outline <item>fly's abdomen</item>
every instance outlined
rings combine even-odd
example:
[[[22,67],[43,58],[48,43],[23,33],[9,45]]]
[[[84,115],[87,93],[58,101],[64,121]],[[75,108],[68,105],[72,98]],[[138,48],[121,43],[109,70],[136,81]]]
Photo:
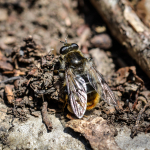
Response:
[[[100,96],[90,84],[90,83],[85,84],[87,85],[87,110],[90,110],[94,108],[99,101],[100,100]]]
[[[100,96],[91,85],[88,79],[86,74],[81,74],[79,75],[75,78],[82,77],[86,83],[87,93],[87,110],[90,110],[94,108],[99,101],[100,100]]]

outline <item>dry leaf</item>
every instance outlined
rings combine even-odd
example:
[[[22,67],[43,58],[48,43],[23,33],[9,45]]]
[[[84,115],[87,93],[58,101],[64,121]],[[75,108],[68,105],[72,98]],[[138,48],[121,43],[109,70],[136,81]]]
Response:
[[[94,150],[121,150],[116,143],[114,138],[114,134],[113,132],[107,124],[107,121],[100,117],[93,118],[91,117],[90,119],[86,120],[81,120],[77,119],[69,121],[66,126],[72,128],[74,131],[79,132],[88,140],[91,146]]]

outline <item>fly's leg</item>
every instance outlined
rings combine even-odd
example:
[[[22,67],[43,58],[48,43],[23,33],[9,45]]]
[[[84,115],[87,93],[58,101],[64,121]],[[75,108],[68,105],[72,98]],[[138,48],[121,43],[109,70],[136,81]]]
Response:
[[[52,71],[54,72],[54,75],[59,75],[59,73],[63,73],[64,75],[65,71],[64,69],[58,69],[60,70],[56,70]]]
[[[64,111],[64,110],[68,102],[68,94],[66,85],[63,86],[61,91],[62,91],[60,94],[60,101],[64,102],[63,103],[62,110],[63,113]]]
[[[60,98],[59,98],[62,103],[63,101],[62,112],[64,112],[64,110],[68,102],[68,95],[66,83],[64,81],[63,85],[63,86],[60,91],[59,96],[60,94]],[[60,69],[58,70],[54,70],[54,74],[57,75],[59,75],[63,82],[65,77],[65,70],[64,69]]]

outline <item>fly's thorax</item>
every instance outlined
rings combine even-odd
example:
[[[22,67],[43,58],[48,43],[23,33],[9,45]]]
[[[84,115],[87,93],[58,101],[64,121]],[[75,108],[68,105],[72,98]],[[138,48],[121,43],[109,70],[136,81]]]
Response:
[[[72,51],[66,54],[65,58],[67,65],[71,68],[83,67],[85,64],[86,59],[83,55],[80,50],[75,50],[77,51]]]
[[[68,68],[76,68],[84,65],[86,60],[86,59],[83,55],[81,51],[79,50],[79,46],[75,43],[66,43],[65,41],[64,45],[60,50],[61,58],[64,60],[65,64],[65,69]]]

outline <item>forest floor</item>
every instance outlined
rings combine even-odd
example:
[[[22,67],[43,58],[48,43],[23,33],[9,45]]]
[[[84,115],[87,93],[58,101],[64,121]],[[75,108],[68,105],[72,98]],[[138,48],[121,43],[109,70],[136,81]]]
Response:
[[[150,146],[150,80],[132,58],[128,54],[125,48],[119,44],[111,34],[106,25],[102,19],[89,1],[65,0],[24,0],[20,1],[16,0],[1,0],[0,5],[0,97],[0,149],[8,150],[9,149],[52,149],[56,150],[63,149],[105,149],[125,149],[148,150]],[[118,110],[114,106],[110,106],[102,100],[98,103],[94,109],[86,112],[83,119],[75,119],[66,108],[62,112],[62,103],[59,99],[59,95],[62,82],[58,75],[54,75],[53,71],[57,65],[59,57],[59,50],[63,45],[60,41],[65,41],[66,36],[68,43],[77,43],[85,57],[92,57],[97,69],[104,77],[110,87],[115,94],[117,100]]]

